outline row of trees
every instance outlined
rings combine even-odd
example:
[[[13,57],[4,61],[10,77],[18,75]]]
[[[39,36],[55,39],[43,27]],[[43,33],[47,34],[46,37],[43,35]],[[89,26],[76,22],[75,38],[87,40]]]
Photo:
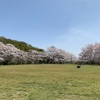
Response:
[[[82,63],[96,64],[100,64],[100,43],[96,43],[94,44],[90,44],[86,46],[83,48],[82,49],[80,54],[79,55],[79,61],[84,62]]]
[[[39,63],[75,63],[77,62],[77,58],[72,54],[61,49],[55,48],[57,47],[52,46],[47,49],[47,51],[41,52],[34,50],[32,50],[24,51],[17,48],[14,45],[10,44],[5,44],[1,42],[0,43],[0,64],[24,64]],[[96,43],[94,44],[90,44],[82,48],[81,53],[79,55],[78,61],[82,63],[96,64],[100,64],[100,43]]]
[[[48,48],[47,51],[41,52],[36,51],[34,50],[30,50],[26,52],[15,47],[14,45],[10,44],[5,44],[1,42],[0,43],[0,64],[25,64],[40,63],[71,63],[76,61],[76,57],[72,54],[63,50],[59,49],[57,49],[57,48],[53,46]]]

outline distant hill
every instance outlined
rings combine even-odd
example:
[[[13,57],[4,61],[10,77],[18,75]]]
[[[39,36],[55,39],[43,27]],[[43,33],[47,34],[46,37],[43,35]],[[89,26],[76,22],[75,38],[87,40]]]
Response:
[[[7,44],[9,43],[12,44],[17,48],[24,51],[33,50],[40,51],[38,52],[43,52],[45,50],[35,47],[33,47],[33,46],[22,41],[20,41],[4,38],[6,37],[0,37],[0,42],[4,42],[2,43]]]

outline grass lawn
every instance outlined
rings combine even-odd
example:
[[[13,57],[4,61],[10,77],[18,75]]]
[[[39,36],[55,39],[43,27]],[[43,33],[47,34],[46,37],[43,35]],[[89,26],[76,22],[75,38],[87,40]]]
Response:
[[[38,64],[36,65],[14,65],[0,66],[0,100],[100,100],[100,66],[94,65],[85,65],[80,68],[79,69],[75,67],[77,65],[69,64]]]

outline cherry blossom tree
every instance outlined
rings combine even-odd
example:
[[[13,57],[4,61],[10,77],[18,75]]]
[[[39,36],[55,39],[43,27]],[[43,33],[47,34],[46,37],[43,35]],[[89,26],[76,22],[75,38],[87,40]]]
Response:
[[[100,43],[96,43],[93,45],[94,44],[90,44],[86,46],[83,48],[82,49],[82,50],[79,56],[79,60],[81,60],[83,62],[92,64],[96,63],[100,63]]]
[[[49,56],[49,62],[52,63],[62,63],[73,62],[73,58],[76,57],[72,55],[74,54],[69,54],[71,53],[64,51],[66,50],[59,49],[54,46],[52,46],[48,48],[47,52]],[[74,60],[75,60],[75,59],[74,58]]]
[[[1,41],[0,44],[0,64],[25,64],[29,63],[27,64],[38,63],[36,64],[43,63],[65,63],[70,62],[68,63],[76,61],[75,60],[75,56],[72,54],[61,49],[59,49],[53,46],[49,47],[47,51],[41,52],[36,51],[34,50],[30,50],[27,52],[21,50],[16,48],[14,45],[10,44],[3,44]]]

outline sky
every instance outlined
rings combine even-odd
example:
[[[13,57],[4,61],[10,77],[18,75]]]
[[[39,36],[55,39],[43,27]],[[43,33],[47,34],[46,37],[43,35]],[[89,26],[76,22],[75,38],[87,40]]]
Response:
[[[55,46],[57,48],[65,50],[68,52],[75,54],[77,57],[79,53],[80,53],[82,48],[89,44],[93,44],[97,42],[100,42],[100,0],[0,0],[0,36],[4,36],[4,37],[20,41],[23,41],[33,46],[41,48],[45,50],[47,50],[47,48],[51,46]]]

